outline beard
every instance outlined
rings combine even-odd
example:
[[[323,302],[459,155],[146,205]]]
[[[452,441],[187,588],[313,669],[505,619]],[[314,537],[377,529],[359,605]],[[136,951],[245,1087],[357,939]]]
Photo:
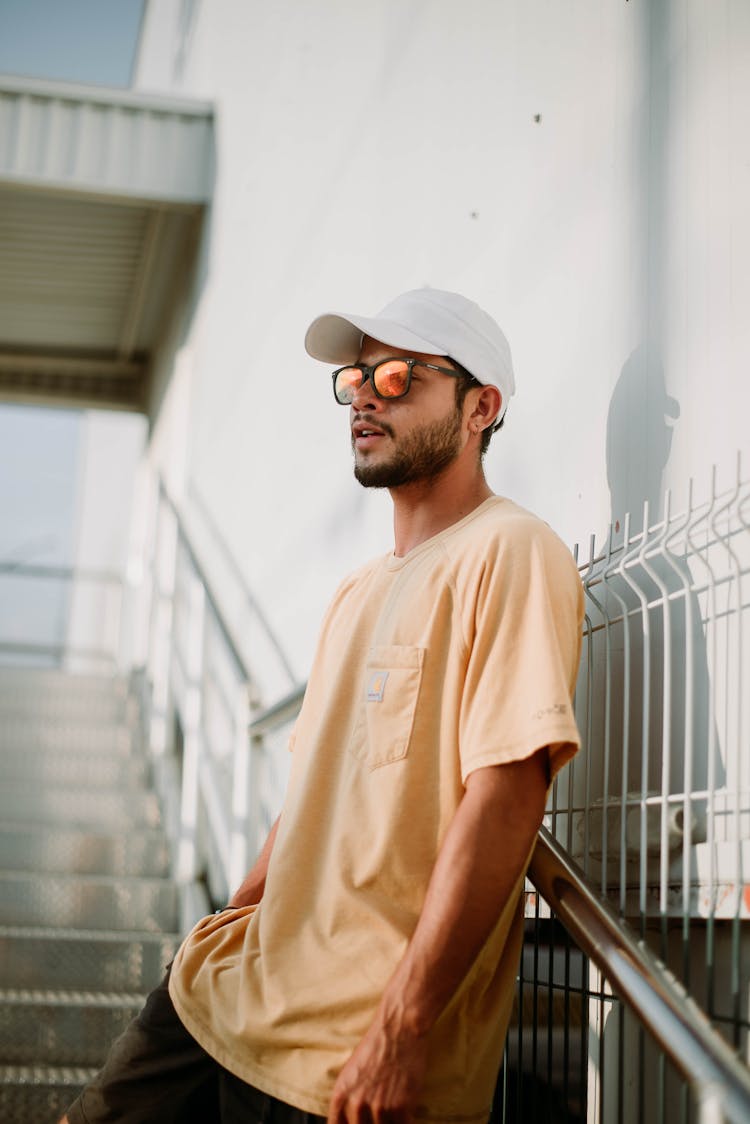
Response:
[[[366,488],[393,488],[412,483],[433,479],[451,464],[460,451],[461,411],[456,410],[444,419],[417,427],[398,441],[398,446],[389,460],[372,464],[358,463],[355,456],[354,474],[357,481]]]

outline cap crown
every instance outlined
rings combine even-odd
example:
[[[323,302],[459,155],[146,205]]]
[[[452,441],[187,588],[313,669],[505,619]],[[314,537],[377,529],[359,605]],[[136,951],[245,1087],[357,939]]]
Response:
[[[516,390],[510,349],[507,339],[495,321],[474,302],[457,293],[429,288],[423,288],[403,293],[385,306],[375,319],[397,323],[433,344],[435,354],[447,355],[454,359],[481,382],[498,384],[506,401]]]

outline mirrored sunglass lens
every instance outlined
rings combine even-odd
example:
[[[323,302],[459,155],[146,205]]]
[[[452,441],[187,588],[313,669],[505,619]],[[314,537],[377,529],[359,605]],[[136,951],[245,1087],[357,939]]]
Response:
[[[348,367],[340,370],[337,374],[335,384],[335,393],[339,402],[346,404],[351,402],[357,389],[359,388],[362,382],[363,372],[359,369],[355,367]]]
[[[400,360],[392,360],[379,364],[375,369],[373,377],[375,386],[380,395],[384,397],[397,397],[403,394],[407,386],[409,369],[408,364]]]

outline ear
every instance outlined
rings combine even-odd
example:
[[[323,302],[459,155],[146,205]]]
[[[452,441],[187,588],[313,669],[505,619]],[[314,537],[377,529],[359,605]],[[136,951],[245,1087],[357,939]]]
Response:
[[[470,427],[474,432],[479,433],[493,425],[502,407],[502,397],[498,388],[493,385],[483,385],[474,399],[471,411],[468,418]]]

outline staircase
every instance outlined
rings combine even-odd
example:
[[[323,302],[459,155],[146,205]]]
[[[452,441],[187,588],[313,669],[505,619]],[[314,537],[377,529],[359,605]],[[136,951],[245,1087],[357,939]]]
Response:
[[[5,1124],[53,1124],[83,1084],[102,1064],[110,1043],[140,1009],[144,996],[159,979],[177,947],[178,905],[176,889],[169,879],[169,855],[147,761],[140,743],[137,705],[124,679],[69,675],[59,671],[0,668],[0,1120]]]

